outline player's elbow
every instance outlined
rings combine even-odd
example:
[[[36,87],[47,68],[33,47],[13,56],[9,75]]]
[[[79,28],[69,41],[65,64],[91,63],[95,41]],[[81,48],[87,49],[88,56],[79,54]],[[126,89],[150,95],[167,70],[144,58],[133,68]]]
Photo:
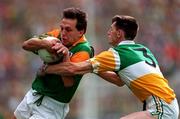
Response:
[[[23,41],[22,47],[24,50],[28,50],[29,43],[26,41],[24,43]]]
[[[28,40],[23,42],[22,47],[24,50],[28,50],[28,51],[34,51],[34,50],[37,50],[38,47],[41,47],[37,45],[37,42],[35,38],[32,38]],[[37,46],[38,46],[38,47]]]
[[[29,51],[30,50],[31,51],[33,46],[34,46],[33,40],[26,40],[28,41],[24,41],[22,45],[22,47],[24,50],[28,50]]]
[[[115,82],[115,86],[116,85],[119,87],[121,87],[125,85],[125,83],[121,80],[119,80]]]
[[[125,85],[124,83],[117,83],[116,85],[119,87],[121,87]]]

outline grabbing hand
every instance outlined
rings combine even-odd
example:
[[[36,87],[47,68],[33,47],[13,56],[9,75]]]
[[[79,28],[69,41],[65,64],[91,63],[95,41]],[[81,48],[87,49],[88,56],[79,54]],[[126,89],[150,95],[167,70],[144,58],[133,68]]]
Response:
[[[46,50],[47,50],[52,53],[53,53],[55,52],[56,51],[51,48],[57,43],[61,43],[61,42],[58,38],[52,37],[47,37],[42,40],[46,45]]]
[[[59,39],[55,38],[54,40],[53,38],[50,42],[53,47],[56,43],[61,43],[61,41]]]
[[[54,51],[55,49],[57,54],[62,53],[63,53],[64,57],[65,56],[69,55],[69,51],[67,47],[66,47],[61,43],[56,43],[52,48]]]

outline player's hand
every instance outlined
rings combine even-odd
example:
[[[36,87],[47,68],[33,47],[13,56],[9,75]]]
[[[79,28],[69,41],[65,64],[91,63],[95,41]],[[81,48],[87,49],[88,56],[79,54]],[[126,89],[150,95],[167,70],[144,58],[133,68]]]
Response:
[[[61,43],[61,41],[57,39],[48,40],[44,39],[44,40],[41,41],[45,43],[43,44],[46,44],[45,48],[50,52],[53,53],[56,51],[51,48],[57,43]]]
[[[50,41],[52,46],[53,46],[57,43],[61,43],[62,42],[58,39],[54,39]]]
[[[56,43],[52,48],[54,51],[55,49],[57,54],[62,53],[63,53],[64,56],[69,55],[69,49],[66,47],[61,43]]]

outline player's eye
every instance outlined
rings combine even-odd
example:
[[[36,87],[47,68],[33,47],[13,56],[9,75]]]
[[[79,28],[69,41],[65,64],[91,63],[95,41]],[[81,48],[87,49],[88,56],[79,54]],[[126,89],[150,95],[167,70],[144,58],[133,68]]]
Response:
[[[61,31],[63,31],[65,29],[62,27],[60,27]]]
[[[71,32],[73,30],[71,28],[67,28],[65,29],[67,32]]]

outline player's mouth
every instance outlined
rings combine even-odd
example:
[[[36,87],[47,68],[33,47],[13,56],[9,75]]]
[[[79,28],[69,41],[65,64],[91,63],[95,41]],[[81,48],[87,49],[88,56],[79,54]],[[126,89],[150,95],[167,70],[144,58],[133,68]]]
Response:
[[[66,41],[66,38],[62,37],[61,39],[62,41]]]

